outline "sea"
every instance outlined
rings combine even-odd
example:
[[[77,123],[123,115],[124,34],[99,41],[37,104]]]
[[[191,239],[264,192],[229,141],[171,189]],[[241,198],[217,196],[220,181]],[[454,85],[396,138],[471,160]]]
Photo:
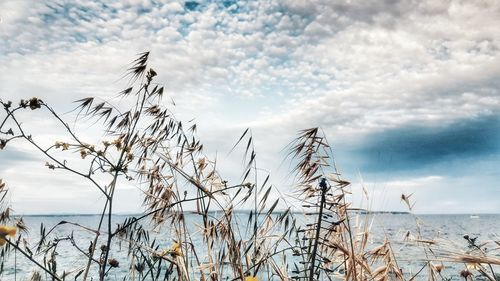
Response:
[[[371,249],[381,245],[385,239],[389,241],[399,266],[403,271],[408,280],[418,272],[414,280],[427,280],[427,270],[419,271],[426,264],[425,259],[434,253],[426,251],[415,243],[408,241],[418,239],[422,241],[421,245],[427,243],[445,243],[440,259],[446,258],[447,251],[466,253],[471,250],[467,237],[474,240],[476,244],[485,247],[490,247],[491,253],[495,258],[500,258],[500,214],[415,215],[406,213],[372,213],[352,215],[350,223],[354,226],[361,225],[359,231],[370,227],[370,234],[366,248]],[[81,250],[86,251],[94,237],[93,233],[82,228],[81,226],[93,228],[98,224],[100,216],[96,215],[31,215],[22,217],[29,229],[28,234],[23,234],[30,249],[34,252],[42,227],[47,232],[56,225],[48,239],[59,239],[56,257],[58,272],[62,273],[62,269],[75,272],[65,280],[74,280],[75,273],[85,266],[87,259],[82,253],[73,246],[71,240],[67,237],[72,237],[74,242]],[[23,254],[15,251],[4,257],[3,272],[0,276],[0,280],[29,280],[36,268]],[[125,242],[121,245],[114,244],[110,256],[120,262],[120,267],[111,269],[107,276],[107,280],[135,280],[127,276],[129,266]],[[159,245],[159,249],[169,249],[173,243],[169,221],[161,227],[156,229],[152,234]],[[445,265],[441,274],[451,280],[464,280],[459,274],[468,264],[441,262],[437,260],[433,263]],[[185,214],[185,220],[191,231],[198,231],[197,226],[200,222],[198,216],[191,214]],[[248,212],[236,212],[236,219],[240,221],[241,233],[245,232],[247,226]],[[114,215],[111,222],[115,226],[122,223],[127,219],[139,215]],[[43,256],[34,253],[32,257],[41,263],[45,262]],[[94,280],[98,280],[96,268],[90,273]],[[42,280],[51,280],[48,275],[41,273]],[[301,220],[306,221],[306,217],[302,214],[295,214]],[[500,273],[500,268],[495,265],[494,270]],[[487,280],[479,276],[475,280]],[[202,241],[193,241],[196,245]]]

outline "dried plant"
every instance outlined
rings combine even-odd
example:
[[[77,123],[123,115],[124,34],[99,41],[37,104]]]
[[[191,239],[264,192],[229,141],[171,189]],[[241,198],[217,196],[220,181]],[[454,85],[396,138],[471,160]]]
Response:
[[[371,271],[365,255],[365,249],[369,232],[356,233],[351,221],[351,205],[346,199],[346,195],[350,193],[348,189],[350,183],[342,179],[336,166],[331,147],[318,127],[302,131],[297,139],[290,144],[290,155],[297,163],[294,169],[298,183],[299,196],[303,201],[303,207],[309,210],[306,214],[312,220],[297,231],[302,236],[297,239],[298,252],[302,257],[301,267],[297,264],[294,279],[307,280],[325,280],[341,276],[346,280],[364,280],[371,277]]]
[[[90,120],[102,123],[106,138],[95,144],[84,142],[57,113],[39,98],[23,100],[15,107],[11,101],[1,101],[6,114],[0,127],[2,134],[9,137],[1,139],[2,149],[17,139],[24,139],[47,158],[46,167],[51,170],[61,170],[78,175],[100,191],[105,199],[98,226],[86,226],[71,222],[63,221],[48,230],[42,224],[40,228],[40,239],[35,246],[22,249],[20,244],[9,240],[9,244],[24,255],[55,280],[70,278],[85,280],[95,276],[92,267],[97,266],[98,280],[105,280],[109,273],[125,263],[113,257],[114,249],[126,246],[129,257],[129,278],[133,280],[147,278],[153,280],[188,280],[200,278],[204,280],[220,280],[229,276],[241,280],[255,276],[264,270],[271,276],[276,269],[282,274],[277,257],[283,250],[277,250],[291,225],[291,213],[287,211],[277,214],[273,213],[280,199],[269,205],[268,199],[273,187],[268,184],[269,175],[259,186],[255,152],[251,136],[248,130],[240,138],[248,143],[245,153],[248,157],[242,181],[231,185],[218,173],[216,160],[211,160],[203,154],[203,144],[196,138],[196,124],[182,122],[176,119],[173,113],[161,103],[165,88],[154,82],[156,72],[147,66],[149,52],[139,55],[128,70],[130,84],[119,95],[129,106],[121,109],[109,102],[90,97],[79,100],[76,110],[78,123]],[[43,147],[34,137],[24,130],[23,123],[18,120],[17,113],[28,108],[32,110],[45,110],[69,133],[70,141],[57,141],[49,147]],[[116,227],[112,226],[113,205],[117,186],[130,181],[143,192],[145,211],[143,215],[127,219]],[[73,269],[60,269],[57,262],[59,244],[68,242],[87,259],[86,267]],[[87,250],[70,234],[65,237],[49,238],[56,228],[70,224],[80,231],[93,233],[94,237]],[[251,198],[255,200],[253,209],[248,216],[248,224],[253,226],[244,233],[240,232],[241,224],[234,216],[235,210],[248,203]],[[58,152],[77,152],[88,167],[84,170],[71,166]],[[186,219],[186,205],[194,203],[196,210],[192,215],[200,218],[197,231],[191,231]],[[171,238],[172,246],[166,249],[150,236],[151,231],[166,231]],[[201,249],[194,247],[195,241],[204,241],[205,247]],[[43,261],[36,260],[38,255],[43,255]]]
[[[149,52],[144,52],[133,61],[127,73],[129,83],[119,96],[122,102],[117,104],[94,97],[79,99],[76,107],[77,123],[93,122],[103,130],[104,137],[92,143],[85,141],[44,101],[36,97],[18,102],[0,100],[4,110],[0,127],[0,149],[5,149],[14,141],[23,140],[36,149],[46,160],[45,165],[51,173],[59,170],[78,176],[105,197],[97,225],[86,225],[65,220],[51,226],[40,225],[40,239],[31,245],[26,236],[26,227],[22,218],[12,219],[5,183],[0,180],[0,225],[15,224],[18,231],[14,235],[0,234],[0,240],[6,243],[0,252],[1,270],[9,252],[20,253],[37,268],[30,280],[105,280],[121,268],[127,269],[123,280],[240,280],[244,281],[267,280],[413,280],[427,267],[429,280],[444,279],[443,271],[447,262],[467,264],[461,276],[470,279],[474,271],[493,281],[496,277],[493,266],[500,264],[495,255],[500,244],[488,250],[469,236],[467,251],[460,252],[444,242],[422,237],[419,230],[416,238],[409,234],[405,237],[408,245],[423,248],[425,253],[424,266],[414,275],[403,274],[391,243],[386,237],[380,245],[370,245],[370,215],[359,217],[362,210],[354,208],[349,200],[351,184],[342,178],[336,166],[331,147],[320,128],[303,129],[289,147],[291,161],[295,162],[296,198],[302,201],[303,213],[294,214],[296,210],[270,181],[270,175],[259,169],[251,129],[245,130],[231,150],[244,152],[241,179],[233,183],[218,170],[217,159],[212,159],[203,152],[203,144],[196,135],[197,124],[176,119],[174,112],[163,104],[164,87],[154,81],[158,73],[148,66]],[[67,140],[59,140],[48,146],[27,131],[19,113],[29,110],[43,111],[67,132]],[[143,193],[144,213],[127,219],[115,226],[112,222],[116,195],[119,185],[133,185]],[[86,262],[73,268],[60,268],[62,247],[69,248]],[[91,241],[82,241],[74,237],[76,232],[85,232],[92,236]],[[53,234],[62,226],[71,227],[71,231],[62,236]],[[76,153],[85,167],[66,160]],[[400,198],[411,210],[410,195]],[[116,254],[125,251],[127,260],[120,259]]]

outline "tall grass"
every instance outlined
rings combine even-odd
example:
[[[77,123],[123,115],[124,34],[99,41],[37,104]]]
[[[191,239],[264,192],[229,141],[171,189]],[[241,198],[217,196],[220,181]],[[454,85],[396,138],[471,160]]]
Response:
[[[495,255],[500,244],[488,250],[470,237],[467,241],[467,250],[462,252],[449,246],[448,241],[427,240],[419,234],[406,236],[407,243],[423,248],[426,254],[424,267],[414,274],[404,274],[388,239],[378,246],[370,243],[370,215],[358,219],[360,209],[354,209],[348,198],[351,192],[350,183],[342,178],[336,166],[331,147],[319,128],[303,130],[289,146],[289,157],[294,166],[296,197],[300,199],[304,213],[296,214],[288,202],[270,182],[270,177],[259,170],[251,130],[247,129],[232,148],[245,151],[241,181],[229,183],[218,170],[217,161],[206,156],[203,151],[203,144],[196,136],[196,124],[177,120],[171,110],[163,105],[164,87],[155,82],[156,72],[148,66],[149,52],[139,55],[128,70],[129,84],[119,95],[129,106],[122,108],[93,96],[77,101],[77,122],[96,121],[105,134],[104,139],[92,144],[86,142],[44,101],[36,97],[16,103],[0,100],[4,113],[0,127],[0,148],[4,149],[13,141],[25,140],[46,158],[48,171],[59,170],[76,175],[100,192],[105,199],[97,225],[82,225],[75,222],[63,221],[47,229],[45,225],[40,226],[40,239],[31,245],[26,238],[26,226],[21,218],[11,218],[6,185],[0,181],[1,206],[0,223],[15,224],[19,230],[14,239],[0,232],[0,240],[6,242],[0,253],[2,265],[12,252],[19,253],[37,268],[33,273],[32,280],[107,280],[112,272],[121,266],[128,269],[125,280],[413,280],[427,267],[429,280],[448,280],[442,274],[444,262],[470,264],[460,274],[466,279],[473,278],[471,272],[495,281],[494,265],[500,265]],[[29,109],[44,111],[66,131],[68,139],[44,147],[25,128],[18,114]],[[144,214],[128,218],[117,226],[112,225],[117,188],[124,183],[132,183],[143,193]],[[67,241],[86,262],[73,268],[60,268],[57,261],[63,258],[58,252],[59,245]],[[76,241],[72,232],[65,237],[53,236],[54,230],[64,225],[71,225],[74,230],[92,233],[92,238],[84,249],[82,241]],[[64,154],[77,152],[86,167],[69,164]],[[170,238],[170,245],[166,247],[153,238],[159,230]],[[125,247],[128,260],[118,260],[113,254]],[[244,222],[234,213],[241,209],[249,209]],[[197,226],[186,218],[196,216]],[[189,212],[190,206],[195,206],[195,212]]]

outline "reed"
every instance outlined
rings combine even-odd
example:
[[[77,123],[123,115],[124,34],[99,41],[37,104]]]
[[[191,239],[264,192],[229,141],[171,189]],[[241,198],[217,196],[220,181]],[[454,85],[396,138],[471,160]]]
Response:
[[[477,244],[473,238],[468,238],[465,252],[450,246],[451,242],[429,239],[418,232],[416,237],[408,233],[405,239],[409,247],[419,247],[425,252],[424,267],[415,274],[409,274],[402,269],[391,243],[386,237],[380,245],[371,244],[371,215],[360,216],[359,211],[370,212],[354,208],[349,200],[352,188],[337,169],[332,149],[320,128],[304,129],[288,147],[289,159],[294,165],[295,195],[302,203],[302,207],[293,206],[270,182],[270,176],[259,169],[251,129],[245,130],[232,149],[244,151],[241,181],[230,182],[219,172],[216,159],[211,159],[203,152],[203,144],[196,135],[197,124],[178,120],[170,108],[163,106],[164,87],[155,82],[156,72],[148,66],[149,52],[144,52],[133,61],[127,73],[129,83],[119,95],[126,105],[122,108],[111,102],[89,97],[77,101],[77,122],[94,122],[104,133],[104,138],[95,143],[87,143],[44,101],[36,97],[16,103],[0,100],[4,111],[0,128],[0,149],[8,147],[11,142],[25,140],[45,158],[49,174],[59,170],[78,176],[100,192],[105,199],[97,225],[82,225],[68,220],[49,227],[40,225],[40,239],[31,245],[26,238],[27,230],[22,218],[11,218],[7,185],[0,181],[0,224],[14,224],[18,230],[14,236],[0,231],[0,241],[6,241],[0,252],[1,267],[12,252],[22,255],[36,267],[31,280],[108,280],[112,272],[121,266],[128,269],[124,280],[240,280],[244,281],[265,280],[414,280],[427,267],[429,280],[447,280],[443,273],[446,263],[466,264],[461,277],[469,280],[474,274],[496,281],[494,266],[500,264],[497,257],[499,242],[489,241],[497,246],[484,250],[486,244]],[[19,113],[28,110],[42,110],[65,130],[68,140],[45,146],[26,130]],[[117,186],[133,183],[143,194],[144,214],[128,218],[116,226],[112,225]],[[67,247],[68,243],[85,261],[83,266],[64,268],[58,267],[59,247]],[[92,233],[92,239],[87,244],[74,238],[74,231]],[[53,235],[54,231],[63,225],[72,227],[72,232],[63,237]],[[170,245],[165,246],[153,238],[159,233],[170,238]],[[86,167],[65,160],[76,152]],[[243,222],[234,214],[242,209],[249,209]],[[120,260],[113,255],[119,250],[127,252],[127,260]],[[411,210],[410,196],[405,196],[403,200]],[[196,217],[196,229],[186,217]]]

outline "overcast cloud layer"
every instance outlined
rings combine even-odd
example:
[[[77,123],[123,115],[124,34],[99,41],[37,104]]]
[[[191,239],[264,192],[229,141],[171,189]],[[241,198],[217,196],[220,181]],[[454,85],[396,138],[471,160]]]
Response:
[[[42,98],[60,112],[67,112],[73,105],[72,100],[94,95],[107,99],[113,98],[123,85],[120,79],[129,62],[140,52],[151,50],[151,65],[159,74],[158,80],[166,85],[167,92],[177,105],[175,110],[180,118],[197,120],[201,137],[207,141],[206,151],[213,154],[218,150],[224,156],[245,127],[251,127],[255,136],[260,165],[273,172],[276,185],[282,185],[287,165],[279,166],[284,153],[279,151],[294,137],[297,130],[320,125],[325,130],[337,154],[337,162],[356,191],[363,184],[372,191],[371,207],[376,210],[405,210],[399,199],[401,192],[414,193],[416,212],[437,213],[444,212],[465,213],[500,212],[500,176],[498,172],[500,159],[500,1],[344,1],[202,1],[198,2],[142,1],[0,1],[0,98],[14,100],[35,96]],[[63,212],[52,203],[59,199],[88,198],[97,205],[100,199],[75,179],[61,176],[56,183],[46,177],[47,172],[36,168],[45,162],[21,144],[0,153],[0,177],[5,179],[13,191],[14,208],[20,212]],[[122,211],[136,211],[131,206],[138,191],[126,187],[121,194],[124,203],[117,208]],[[34,134],[58,139],[58,132],[39,129],[43,122],[32,119]],[[73,204],[73,212],[89,212],[96,207]],[[61,186],[67,186],[55,199],[52,195]]]

